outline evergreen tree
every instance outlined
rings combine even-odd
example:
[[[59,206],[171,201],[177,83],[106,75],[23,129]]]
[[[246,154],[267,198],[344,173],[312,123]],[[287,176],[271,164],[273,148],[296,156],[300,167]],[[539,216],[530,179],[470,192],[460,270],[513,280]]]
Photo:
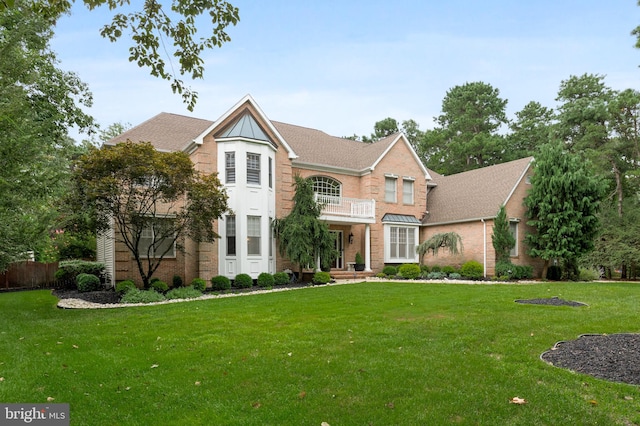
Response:
[[[279,242],[279,252],[292,262],[300,265],[300,274],[303,268],[315,266],[320,258],[323,266],[328,266],[336,257],[334,236],[330,233],[328,224],[319,219],[323,207],[315,201],[312,181],[297,175],[294,179],[295,194],[293,199],[294,205],[289,215],[283,218],[274,220],[274,230]]]
[[[503,262],[510,262],[510,251],[515,246],[516,242],[509,228],[509,223],[507,219],[505,207],[502,205],[499,210],[494,222],[492,238],[492,243],[495,251],[496,263]]]
[[[579,257],[593,249],[595,236],[598,230],[599,222],[597,214],[600,200],[604,191],[602,181],[592,174],[585,164],[583,159],[564,150],[563,144],[555,142],[543,146],[534,163],[535,172],[531,179],[532,188],[525,200],[529,220],[527,224],[533,227],[537,232],[527,234],[525,239],[530,248],[529,254],[544,259],[543,277],[545,277],[550,260],[561,259],[574,270]]]

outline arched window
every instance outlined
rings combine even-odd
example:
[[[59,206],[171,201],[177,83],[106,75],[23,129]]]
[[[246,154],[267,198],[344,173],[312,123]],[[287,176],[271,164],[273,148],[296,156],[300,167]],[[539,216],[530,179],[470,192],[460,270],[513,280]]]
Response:
[[[341,196],[341,183],[333,178],[325,176],[313,176],[311,178],[313,182],[313,189],[316,194],[318,194],[318,201],[329,204],[339,204]]]

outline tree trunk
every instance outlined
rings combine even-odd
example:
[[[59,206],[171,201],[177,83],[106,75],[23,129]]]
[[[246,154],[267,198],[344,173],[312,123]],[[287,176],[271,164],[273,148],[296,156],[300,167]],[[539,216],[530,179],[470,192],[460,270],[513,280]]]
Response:
[[[549,263],[549,259],[544,259],[543,269],[542,270],[541,277],[542,279],[546,279],[548,270]]]

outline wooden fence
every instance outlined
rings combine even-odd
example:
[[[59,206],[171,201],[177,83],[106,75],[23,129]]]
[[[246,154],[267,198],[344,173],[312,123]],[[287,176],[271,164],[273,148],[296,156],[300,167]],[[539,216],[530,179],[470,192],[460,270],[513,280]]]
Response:
[[[24,261],[11,264],[8,270],[0,274],[0,289],[23,288],[54,287],[58,285],[54,275],[58,268],[58,263],[44,263],[29,261]]]

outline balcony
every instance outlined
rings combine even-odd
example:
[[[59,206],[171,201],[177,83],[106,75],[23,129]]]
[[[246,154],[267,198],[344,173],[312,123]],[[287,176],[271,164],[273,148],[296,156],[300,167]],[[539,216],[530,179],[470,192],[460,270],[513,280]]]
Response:
[[[340,222],[371,223],[375,223],[375,200],[371,199],[360,199],[332,196],[315,193],[315,201],[323,205],[321,218],[326,220]]]

